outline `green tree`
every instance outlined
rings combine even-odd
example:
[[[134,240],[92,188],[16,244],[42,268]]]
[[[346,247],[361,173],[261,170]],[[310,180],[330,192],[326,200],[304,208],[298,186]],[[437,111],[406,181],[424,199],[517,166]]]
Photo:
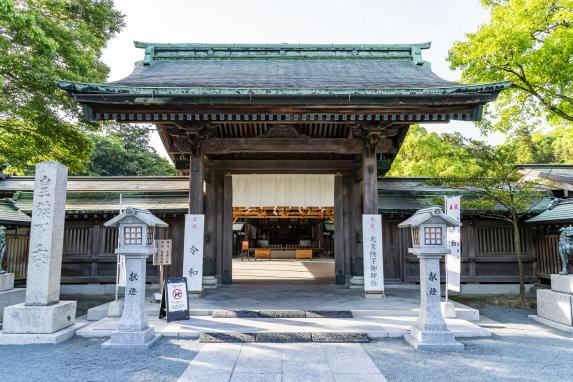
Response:
[[[531,208],[537,205],[546,194],[539,191],[537,183],[523,181],[520,174],[514,165],[517,160],[517,151],[515,145],[509,144],[494,146],[478,141],[468,141],[466,148],[472,159],[470,165],[477,165],[479,170],[475,172],[462,172],[452,176],[444,176],[433,178],[427,181],[430,185],[452,187],[464,190],[477,196],[475,199],[463,200],[461,205],[465,208],[474,209],[477,213],[486,217],[502,220],[511,224],[513,231],[513,244],[518,266],[520,285],[520,296],[523,302],[525,295],[525,274],[522,253],[520,224],[523,217],[530,212]]]
[[[396,157],[388,174],[390,176],[410,176],[423,177],[454,176],[460,173],[473,172],[478,171],[476,165],[469,156],[466,148],[466,144],[463,138],[459,133],[449,134],[428,133],[426,129],[417,125],[412,125]]]
[[[149,126],[120,125],[106,129],[106,134],[95,134],[91,137],[94,147],[90,161],[85,172],[80,172],[75,174],[95,176],[136,176],[140,175],[157,176],[175,175],[175,168],[168,160],[157,154],[153,148],[149,146]]]
[[[97,130],[97,125],[83,122],[77,105],[63,92],[56,87],[55,81],[59,79],[100,82],[106,80],[108,69],[101,60],[101,52],[107,41],[118,33],[123,26],[123,17],[113,6],[113,0],[0,0],[0,172],[21,173],[29,166],[39,161],[54,159],[66,164],[73,171],[80,171],[89,158],[92,146],[86,132]]]
[[[532,126],[549,123],[554,124],[567,121],[570,125],[573,121],[573,65],[571,60],[573,56],[573,0],[482,0],[482,4],[491,10],[490,22],[480,26],[476,32],[467,34],[465,41],[455,43],[449,53],[448,59],[452,69],[462,69],[462,80],[470,82],[513,81],[512,87],[502,93],[490,109],[481,125],[485,129],[494,129],[506,132],[515,127]]]

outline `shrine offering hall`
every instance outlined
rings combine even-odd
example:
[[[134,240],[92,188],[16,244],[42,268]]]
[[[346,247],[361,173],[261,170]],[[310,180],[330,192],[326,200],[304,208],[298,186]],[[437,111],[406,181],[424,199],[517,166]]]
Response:
[[[166,44],[135,42],[145,55],[128,77],[112,83],[96,84],[61,81],[57,84],[82,106],[86,120],[156,124],[163,142],[180,175],[188,176],[189,186],[188,214],[204,215],[204,250],[203,273],[215,277],[219,283],[232,283],[234,263],[252,264],[284,259],[311,261],[331,259],[332,281],[343,285],[362,272],[362,214],[380,214],[378,184],[396,156],[410,125],[417,123],[443,123],[451,120],[478,121],[485,103],[493,100],[509,83],[469,85],[450,82],[436,76],[422,56],[422,51],[430,47],[430,43],[401,45],[252,45]],[[183,267],[183,227],[175,225],[170,228],[173,241],[173,260],[167,271],[169,275],[181,276]],[[392,272],[392,256],[383,256],[385,268]]]

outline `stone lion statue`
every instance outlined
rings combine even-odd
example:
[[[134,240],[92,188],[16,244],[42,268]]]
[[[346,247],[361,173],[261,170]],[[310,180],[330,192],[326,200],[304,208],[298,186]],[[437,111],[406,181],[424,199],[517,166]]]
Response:
[[[559,241],[559,253],[561,258],[562,264],[562,270],[558,273],[562,275],[566,275],[569,273],[568,268],[569,260],[573,255],[573,225],[568,227],[564,227],[559,230],[561,233]]]

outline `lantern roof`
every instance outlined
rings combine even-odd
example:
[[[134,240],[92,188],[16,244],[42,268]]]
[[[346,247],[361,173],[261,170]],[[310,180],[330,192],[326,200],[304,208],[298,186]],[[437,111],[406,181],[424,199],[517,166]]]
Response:
[[[441,208],[437,206],[433,206],[428,208],[427,208],[416,211],[415,214],[398,225],[399,228],[410,228],[417,227],[423,224],[444,224],[449,227],[460,227],[462,224],[453,218],[443,213]]]
[[[131,223],[133,223],[133,219],[138,220],[143,223],[151,227],[166,227],[169,225],[163,221],[155,216],[147,210],[133,207],[128,207],[120,212],[120,214],[103,224],[108,227],[113,227],[117,226],[127,220]]]

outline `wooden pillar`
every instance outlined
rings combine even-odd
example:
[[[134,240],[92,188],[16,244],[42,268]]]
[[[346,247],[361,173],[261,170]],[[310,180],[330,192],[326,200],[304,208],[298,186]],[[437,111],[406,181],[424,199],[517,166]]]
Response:
[[[334,183],[335,225],[334,230],[334,242],[335,264],[335,268],[336,284],[345,284],[344,251],[344,221],[343,217],[344,210],[343,175],[336,175]]]
[[[351,242],[352,244],[350,257],[352,263],[359,262],[360,264],[363,258],[362,243],[362,191],[361,193],[362,186],[361,182],[357,181],[355,173],[348,177],[351,179],[350,192],[351,192],[350,201],[351,221],[350,225],[351,229]]]
[[[203,181],[204,183],[204,169],[203,156],[199,150],[190,156],[190,170],[189,179],[190,183],[189,202],[189,214],[203,214],[204,208]]]
[[[178,216],[178,217],[169,222],[170,226],[172,243],[172,260],[171,265],[166,267],[166,277],[182,277],[183,262],[183,258],[185,227],[184,216]]]
[[[377,214],[378,212],[377,178],[377,163],[375,151],[366,149],[363,153],[362,160],[363,197],[363,214]]]
[[[205,211],[205,232],[204,255],[204,274],[206,275],[215,276],[216,272],[216,249],[217,219],[217,212],[215,180],[212,171],[206,178],[206,190],[204,203]]]
[[[233,247],[232,218],[232,176],[227,175],[224,176],[223,199],[223,227],[222,234],[223,242],[222,253],[223,269],[222,280],[223,284],[232,284],[232,251]]]
[[[214,206],[216,219],[215,219],[214,242],[214,246],[216,261],[216,277],[222,284],[223,274],[223,243],[224,239],[223,234],[223,217],[224,177],[222,171],[218,171],[214,173],[213,179],[215,191],[215,201]]]
[[[343,177],[343,188],[344,202],[343,217],[344,221],[343,226],[344,258],[344,271],[345,279],[348,280],[352,275],[352,264],[351,259],[354,239],[351,234],[355,230],[352,226],[351,195],[353,177],[346,173]]]

